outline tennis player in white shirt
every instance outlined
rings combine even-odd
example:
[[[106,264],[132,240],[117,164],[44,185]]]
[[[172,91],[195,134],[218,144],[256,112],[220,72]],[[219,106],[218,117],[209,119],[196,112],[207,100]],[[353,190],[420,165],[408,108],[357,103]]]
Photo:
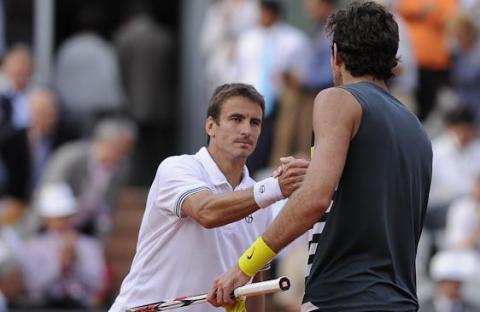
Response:
[[[136,253],[130,271],[122,284],[119,294],[109,311],[114,312],[124,312],[129,308],[186,295],[195,295],[207,292],[213,279],[234,264],[243,251],[260,235],[273,220],[272,211],[264,208],[277,201],[289,196],[301,185],[308,165],[306,160],[289,158],[285,163],[278,178],[271,177],[256,183],[250,176],[245,164],[248,157],[253,153],[261,130],[264,107],[263,97],[250,85],[236,83],[219,86],[210,100],[205,128],[208,136],[208,146],[200,149],[196,154],[169,157],[161,163],[149,192],[145,211],[140,229]],[[248,311],[264,311],[264,300],[261,296],[248,299],[246,305]],[[207,312],[220,310],[207,304],[185,307],[183,311],[196,312]],[[261,273],[253,278],[258,281],[262,280]]]

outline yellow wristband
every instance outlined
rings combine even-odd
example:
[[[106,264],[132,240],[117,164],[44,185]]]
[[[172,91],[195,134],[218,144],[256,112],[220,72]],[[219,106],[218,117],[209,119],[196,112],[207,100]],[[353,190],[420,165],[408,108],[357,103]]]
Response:
[[[239,258],[238,263],[240,270],[248,276],[252,277],[253,276],[276,256],[276,254],[265,242],[261,236],[243,253],[243,255]]]

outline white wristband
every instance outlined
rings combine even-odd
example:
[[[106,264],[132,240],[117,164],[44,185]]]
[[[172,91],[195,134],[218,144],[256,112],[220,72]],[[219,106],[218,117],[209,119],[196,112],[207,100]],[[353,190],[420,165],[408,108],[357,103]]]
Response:
[[[258,182],[254,184],[254,198],[256,202],[260,208],[264,208],[276,202],[285,198],[282,193],[279,182],[277,178],[270,177]]]

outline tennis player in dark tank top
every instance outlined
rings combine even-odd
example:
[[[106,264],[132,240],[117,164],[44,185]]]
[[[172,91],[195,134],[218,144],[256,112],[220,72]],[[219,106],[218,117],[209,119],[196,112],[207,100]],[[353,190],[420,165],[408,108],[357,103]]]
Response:
[[[314,153],[303,185],[291,197],[279,216],[259,239],[272,251],[272,255],[255,252],[251,264],[241,257],[238,264],[214,281],[208,302],[217,305],[233,304],[226,294],[247,282],[250,269],[268,261],[283,248],[306,231],[311,230],[310,253],[306,270],[306,289],[301,311],[418,311],[416,288],[415,259],[428,199],[431,177],[432,150],[430,141],[418,119],[401,103],[388,92],[387,83],[397,65],[398,27],[392,15],[381,6],[373,2],[352,4],[330,16],[327,27],[332,39],[332,64],[335,87],[320,92],[315,100],[313,117]],[[261,248],[256,242],[251,247]]]

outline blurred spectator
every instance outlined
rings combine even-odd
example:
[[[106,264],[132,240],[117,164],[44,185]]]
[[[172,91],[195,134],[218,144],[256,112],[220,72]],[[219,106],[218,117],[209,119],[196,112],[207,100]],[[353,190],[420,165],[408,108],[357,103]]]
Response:
[[[453,202],[448,211],[447,220],[446,236],[445,238],[447,247],[452,248],[476,249],[480,252],[480,173],[476,178],[470,195],[461,198]]]
[[[99,122],[94,131],[94,138],[90,140],[73,142],[65,145],[53,154],[47,166],[42,185],[57,182],[65,182],[70,186],[78,201],[78,211],[73,220],[76,228],[85,233],[103,238],[111,230],[111,219],[120,186],[126,170],[126,159],[136,138],[136,127],[126,119],[106,119]]]
[[[121,71],[127,97],[129,110],[139,123],[150,125],[160,122],[164,124],[171,122],[170,113],[172,109],[172,74],[175,68],[173,66],[174,44],[172,35],[166,27],[157,23],[150,14],[147,6],[142,6],[139,2],[130,9],[129,17],[116,33],[115,42],[118,52],[121,67]]]
[[[105,263],[101,244],[95,240],[77,233],[72,226],[72,218],[76,212],[76,203],[72,192],[66,184],[59,183],[44,186],[39,192],[35,205],[44,222],[46,228],[44,233],[39,234],[24,242],[13,230],[3,229],[3,236],[6,240],[20,265],[29,304],[34,307],[53,308],[90,308],[94,305],[97,292],[101,287]]]
[[[3,60],[2,71],[0,78],[0,147],[4,144],[3,142],[10,133],[16,129],[21,129],[27,127],[29,123],[29,115],[26,96],[29,88],[33,69],[33,63],[30,51],[25,45],[15,45],[8,51]],[[7,191],[8,185],[8,174],[6,166],[0,156],[0,199]]]
[[[311,145],[313,101],[318,92],[333,85],[333,79],[331,67],[331,40],[328,38],[324,28],[328,17],[336,8],[336,0],[305,0],[305,9],[315,24],[315,31],[312,42],[308,47],[307,57],[304,71],[300,77],[294,73],[286,75],[285,87],[280,107],[278,119],[276,125],[275,137],[272,154],[270,160],[270,165],[274,166],[279,164],[279,158],[284,156],[291,155],[298,152],[303,153],[308,153]]]
[[[459,197],[470,193],[474,182],[476,178],[480,173],[480,142],[476,137],[477,130],[475,125],[473,112],[468,107],[459,107],[448,113],[446,117],[447,130],[444,134],[433,141],[433,145],[432,182],[429,201],[429,208],[442,207],[448,206],[451,202]]]
[[[21,294],[23,290],[22,276],[17,263],[7,243],[3,239],[3,235],[1,234],[4,230],[4,228],[9,226],[9,224],[5,222],[2,214],[0,225],[2,227],[0,230],[0,312],[6,312],[9,304],[11,302]]]
[[[129,14],[127,19],[115,35],[115,42],[119,57],[123,82],[127,98],[127,110],[135,119],[139,127],[139,140],[133,155],[131,178],[136,184],[145,185],[149,184],[153,178],[157,167],[162,157],[172,150],[168,143],[173,131],[174,119],[170,117],[176,113],[176,103],[174,99],[175,76],[174,43],[171,32],[164,26],[157,23],[149,13],[149,8],[145,2],[136,1],[129,9]]]
[[[104,17],[98,4],[84,7],[78,14],[78,32],[73,35],[61,44],[58,51],[56,68],[55,85],[62,102],[78,120],[82,126],[83,131],[88,132],[96,119],[108,112],[119,110],[124,101],[121,87],[119,67],[116,53],[112,44],[101,37],[97,32]]]
[[[478,39],[478,33],[471,19],[466,15],[457,15],[452,21],[449,28],[454,45],[454,59],[452,71],[453,77],[453,81],[455,88],[458,93],[461,102],[468,106],[475,112],[476,118],[476,122],[480,124],[480,43]]]
[[[468,303],[462,295],[461,289],[464,283],[473,278],[478,274],[478,267],[480,264],[477,256],[467,251],[441,251],[432,258],[431,273],[432,277],[436,283],[436,289],[433,298],[420,305],[420,312],[478,312],[480,309]]]
[[[326,22],[329,16],[336,8],[337,4],[337,0],[305,0],[305,10],[315,25],[315,29],[310,54],[308,60],[308,66],[305,71],[305,75],[303,83],[306,89],[315,95],[323,89],[333,86],[331,63],[331,39],[329,39],[325,29]]]
[[[4,133],[5,127],[12,128],[26,128],[29,124],[29,115],[27,101],[27,93],[30,86],[30,82],[33,70],[33,65],[32,56],[29,49],[25,46],[21,45],[14,45],[7,53],[4,60],[3,67],[6,80],[4,85],[0,86],[0,128]]]
[[[415,95],[418,85],[418,68],[415,53],[413,46],[412,37],[404,19],[397,11],[397,8],[394,4],[396,0],[374,0],[388,8],[394,16],[399,28],[399,46],[397,55],[399,62],[394,71],[395,76],[389,81],[389,88],[393,96],[398,99],[412,111],[416,113],[418,109]]]
[[[207,10],[202,27],[200,40],[202,53],[205,58],[205,69],[206,73],[208,94],[212,93],[215,87],[221,84],[234,81],[237,73],[235,69],[236,47],[238,39],[241,35],[255,26],[258,18],[258,3],[254,0],[216,0],[211,3]]]
[[[9,173],[9,180],[10,192],[6,194],[18,198],[28,200],[30,194],[40,177],[42,171],[47,159],[52,146],[59,143],[54,142],[53,131],[57,122],[58,112],[56,99],[54,94],[47,90],[38,89],[29,94],[27,100],[27,110],[30,117],[30,127],[12,131],[5,139],[1,147],[1,151],[2,157]]]
[[[4,195],[8,199],[3,201],[4,209],[15,215],[19,218],[22,218],[24,207],[28,203],[41,177],[50,154],[52,150],[64,142],[63,137],[56,129],[58,113],[57,101],[53,93],[45,89],[38,89],[33,91],[29,94],[27,99],[28,113],[30,116],[30,126],[27,128],[18,129],[10,131],[4,138],[0,144],[0,155],[5,166],[6,178],[6,183]]]
[[[431,253],[445,245],[444,236],[448,209],[452,202],[461,197],[470,194],[475,180],[480,173],[480,142],[476,137],[476,129],[473,112],[469,108],[459,107],[448,112],[445,119],[447,126],[446,131],[432,141],[433,156],[432,165],[432,176],[428,208],[426,214],[424,227],[417,254],[417,269],[419,275],[426,275]]]
[[[464,14],[468,15],[475,25],[476,29],[480,31],[480,1],[476,0],[459,0],[459,3],[460,11]]]
[[[409,29],[411,35],[419,70],[418,73],[419,84],[417,90],[418,116],[422,121],[426,119],[435,107],[439,90],[443,85],[447,84],[449,79],[450,59],[450,53],[448,49],[445,30],[448,19],[455,15],[457,8],[457,0],[402,0],[397,2],[399,14],[404,18]]]
[[[262,130],[256,150],[246,163],[253,173],[267,166],[270,157],[274,136],[276,118],[283,95],[285,86],[292,81],[298,81],[302,74],[308,46],[308,38],[299,30],[287,24],[282,21],[282,7],[278,1],[270,0],[262,0],[260,4],[259,24],[241,36],[238,42],[237,51],[237,65],[238,74],[237,81],[253,84],[265,98],[265,112]]]

